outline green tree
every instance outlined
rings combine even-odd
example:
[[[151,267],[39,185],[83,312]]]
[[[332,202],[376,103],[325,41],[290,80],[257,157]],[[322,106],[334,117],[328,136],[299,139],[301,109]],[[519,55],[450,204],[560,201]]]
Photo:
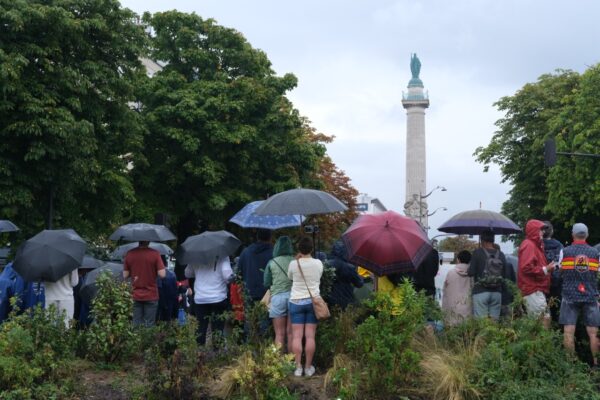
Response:
[[[0,150],[0,215],[15,220],[27,235],[43,227],[51,198],[53,202],[55,226],[75,228],[83,234],[94,234],[108,229],[110,225],[119,222],[134,200],[133,187],[128,174],[128,155],[140,145],[141,120],[128,104],[134,97],[134,83],[143,71],[138,58],[144,47],[145,35],[142,27],[135,23],[135,14],[121,7],[117,0],[0,0]]]
[[[439,242],[438,250],[442,252],[452,252],[456,254],[463,250],[467,250],[471,252],[475,250],[478,246],[477,242],[469,239],[467,235],[457,235],[459,236],[449,237],[445,238]]]
[[[298,186],[315,187],[315,173],[325,152],[324,144],[313,140],[312,129],[284,95],[298,83],[293,75],[276,76],[266,55],[261,51],[253,48],[239,32],[218,25],[211,19],[205,20],[197,15],[170,11],[152,15],[144,14],[144,20],[152,29],[151,58],[164,62],[164,68],[140,88],[141,111],[149,128],[144,140],[144,151],[136,155],[134,172],[137,192],[142,202],[136,210],[139,218],[149,218],[153,212],[166,211],[172,216],[180,239],[201,229],[222,227],[225,221],[247,202]]]
[[[569,132],[574,124],[566,111],[567,105],[575,103],[581,78],[576,72],[559,70],[552,74],[544,74],[534,83],[528,83],[513,95],[502,98],[494,105],[506,115],[495,123],[498,129],[487,146],[477,148],[475,152],[476,159],[484,165],[484,171],[488,170],[490,164],[494,163],[500,166],[503,181],[512,184],[508,200],[503,203],[502,212],[523,227],[529,218],[548,219],[553,222],[558,236],[565,239],[567,235],[565,228],[570,222],[558,206],[549,206],[548,196],[553,193],[557,196],[573,198],[573,193],[564,192],[556,184],[548,185],[549,170],[544,166],[543,145],[546,139],[557,135],[564,138],[564,132]],[[589,183],[584,183],[578,175],[561,167],[560,180],[572,180],[587,187]],[[567,147],[566,142],[560,141],[561,150]],[[560,166],[564,165],[563,159]]]

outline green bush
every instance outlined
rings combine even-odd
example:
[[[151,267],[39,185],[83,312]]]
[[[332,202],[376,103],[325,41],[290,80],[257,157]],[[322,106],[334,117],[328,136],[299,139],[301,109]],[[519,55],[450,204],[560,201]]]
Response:
[[[185,326],[180,326],[174,323],[161,324],[151,331],[154,333],[154,340],[152,345],[148,346],[144,354],[144,366],[148,382],[147,391],[144,398],[149,399],[197,399],[204,398],[204,381],[208,373],[205,361],[206,355],[199,350],[196,341],[196,330],[197,326],[195,318],[189,318]]]
[[[282,354],[281,349],[272,344],[261,347],[256,353],[248,350],[235,359],[233,364],[223,369],[217,384],[215,393],[218,397],[228,399],[232,398],[257,400],[278,399],[288,399],[292,398],[284,384],[285,379],[294,369],[293,354]]]
[[[401,305],[393,304],[391,297],[386,293],[378,293],[373,300],[366,301],[365,305],[374,313],[363,321],[356,329],[356,336],[349,341],[350,356],[357,361],[361,367],[361,392],[372,397],[387,397],[397,392],[399,386],[408,382],[418,370],[418,366],[420,359],[419,354],[411,348],[414,335],[423,328],[425,307],[426,301],[424,295],[417,293],[409,282],[404,282],[398,288],[401,294]]]
[[[133,302],[129,287],[126,282],[116,282],[108,272],[97,277],[98,294],[92,302],[91,309],[93,322],[85,333],[89,359],[108,363],[114,363],[125,359],[134,349],[137,338],[131,322],[131,317],[133,309]]]
[[[70,378],[71,372],[69,365],[73,357],[73,349],[71,345],[72,333],[65,327],[63,318],[55,312],[55,309],[45,310],[37,306],[32,312],[18,316],[14,314],[0,326],[0,399],[49,399],[65,397],[73,392],[73,383]]]

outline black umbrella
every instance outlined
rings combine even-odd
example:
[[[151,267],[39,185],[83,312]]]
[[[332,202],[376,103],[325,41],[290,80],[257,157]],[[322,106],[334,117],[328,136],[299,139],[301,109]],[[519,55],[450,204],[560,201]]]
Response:
[[[208,231],[201,234],[188,237],[181,245],[178,251],[178,262],[181,264],[209,264],[215,262],[220,257],[228,256],[234,253],[241,244],[240,240],[232,234],[226,231]]]
[[[166,227],[163,225],[159,225],[143,223],[133,223],[121,226],[108,238],[111,240],[120,240],[136,242],[139,241],[168,241],[176,239],[175,235]]]
[[[65,229],[63,230],[45,230],[24,242],[17,251],[13,266],[15,271],[21,275],[27,281],[36,281],[43,280],[55,282],[72,271],[80,267],[84,257],[87,245],[83,239],[72,229]]]
[[[478,235],[487,230],[491,230],[495,234],[510,234],[522,232],[521,230],[512,220],[500,213],[481,209],[477,209],[459,213],[453,216],[439,227],[438,230],[443,232],[459,234],[467,234]]]
[[[8,220],[0,220],[0,233],[3,232],[14,232],[19,230],[19,229],[15,224]]]
[[[124,281],[122,273],[123,271],[123,265],[118,263],[105,263],[104,265],[91,271],[85,275],[83,283],[80,288],[79,293],[83,301],[90,303],[97,294],[98,288],[96,284],[98,276],[103,273],[109,273],[113,279],[119,282]]]
[[[93,269],[97,268],[105,264],[105,262],[101,260],[97,259],[92,256],[88,255],[85,255],[81,264],[80,268]]]
[[[281,192],[264,201],[253,213],[257,215],[306,215],[321,214],[344,211],[348,209],[342,202],[332,195],[326,192],[312,189],[304,189],[300,188]]]
[[[139,243],[133,242],[134,243],[129,243],[118,247],[111,253],[110,257],[114,260],[118,260],[123,259],[128,252],[133,249],[139,246]],[[154,242],[150,242],[149,246],[150,248],[158,251],[162,255],[169,255],[173,254],[173,250],[167,245],[163,243]]]

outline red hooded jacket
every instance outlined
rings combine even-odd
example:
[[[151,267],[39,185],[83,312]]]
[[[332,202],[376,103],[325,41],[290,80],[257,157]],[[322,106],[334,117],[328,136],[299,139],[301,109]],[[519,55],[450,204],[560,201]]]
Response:
[[[544,225],[543,221],[535,220],[528,220],[525,230],[526,234],[526,238],[521,244],[518,251],[518,267],[517,280],[518,286],[524,297],[537,291],[541,291],[549,294],[551,274],[545,274],[543,269],[548,263],[546,259],[543,247],[543,241],[540,235],[540,231]]]

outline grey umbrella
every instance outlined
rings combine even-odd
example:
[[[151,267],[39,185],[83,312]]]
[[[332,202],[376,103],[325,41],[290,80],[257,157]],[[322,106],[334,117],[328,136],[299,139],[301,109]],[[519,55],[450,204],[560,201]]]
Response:
[[[177,259],[180,264],[207,264],[214,263],[220,257],[228,256],[234,253],[241,244],[240,240],[232,234],[226,231],[208,231],[201,234],[189,237],[183,242],[178,250],[178,254]]]
[[[441,225],[438,230],[443,232],[461,234],[469,234],[478,235],[487,230],[491,230],[495,234],[510,234],[522,232],[521,230],[512,220],[500,213],[487,210],[477,209],[459,213],[455,215]]]
[[[97,259],[92,256],[88,255],[85,255],[81,264],[80,268],[93,269],[97,268],[105,264],[105,262],[101,260]]]
[[[109,273],[114,280],[121,282],[124,280],[122,275],[123,265],[118,263],[105,263],[105,264],[91,271],[85,275],[84,280],[80,288],[79,293],[83,301],[90,303],[97,294],[98,290],[96,283],[99,276],[103,273]]]
[[[26,241],[21,245],[17,251],[13,266],[16,272],[20,274],[25,281],[36,281],[43,280],[55,282],[72,271],[80,267],[84,257],[87,245],[85,241],[72,229],[66,229],[62,230],[44,230]]]
[[[111,253],[110,257],[114,260],[120,260],[124,258],[127,252],[139,246],[139,242],[132,242],[134,243],[129,243],[118,247]],[[173,250],[167,245],[163,243],[154,242],[150,242],[149,247],[155,250],[159,251],[160,254],[165,255],[169,255],[173,254]]]
[[[305,189],[299,188],[281,192],[264,201],[253,213],[257,215],[306,215],[321,214],[344,211],[348,209],[342,202],[332,195],[326,192],[312,189]]]
[[[15,224],[8,220],[0,220],[0,232],[12,232],[19,231],[19,229]]]
[[[121,226],[115,230],[109,238],[111,240],[120,240],[136,242],[137,241],[168,241],[176,239],[175,235],[166,227],[163,225],[159,225],[143,223],[134,223]]]

